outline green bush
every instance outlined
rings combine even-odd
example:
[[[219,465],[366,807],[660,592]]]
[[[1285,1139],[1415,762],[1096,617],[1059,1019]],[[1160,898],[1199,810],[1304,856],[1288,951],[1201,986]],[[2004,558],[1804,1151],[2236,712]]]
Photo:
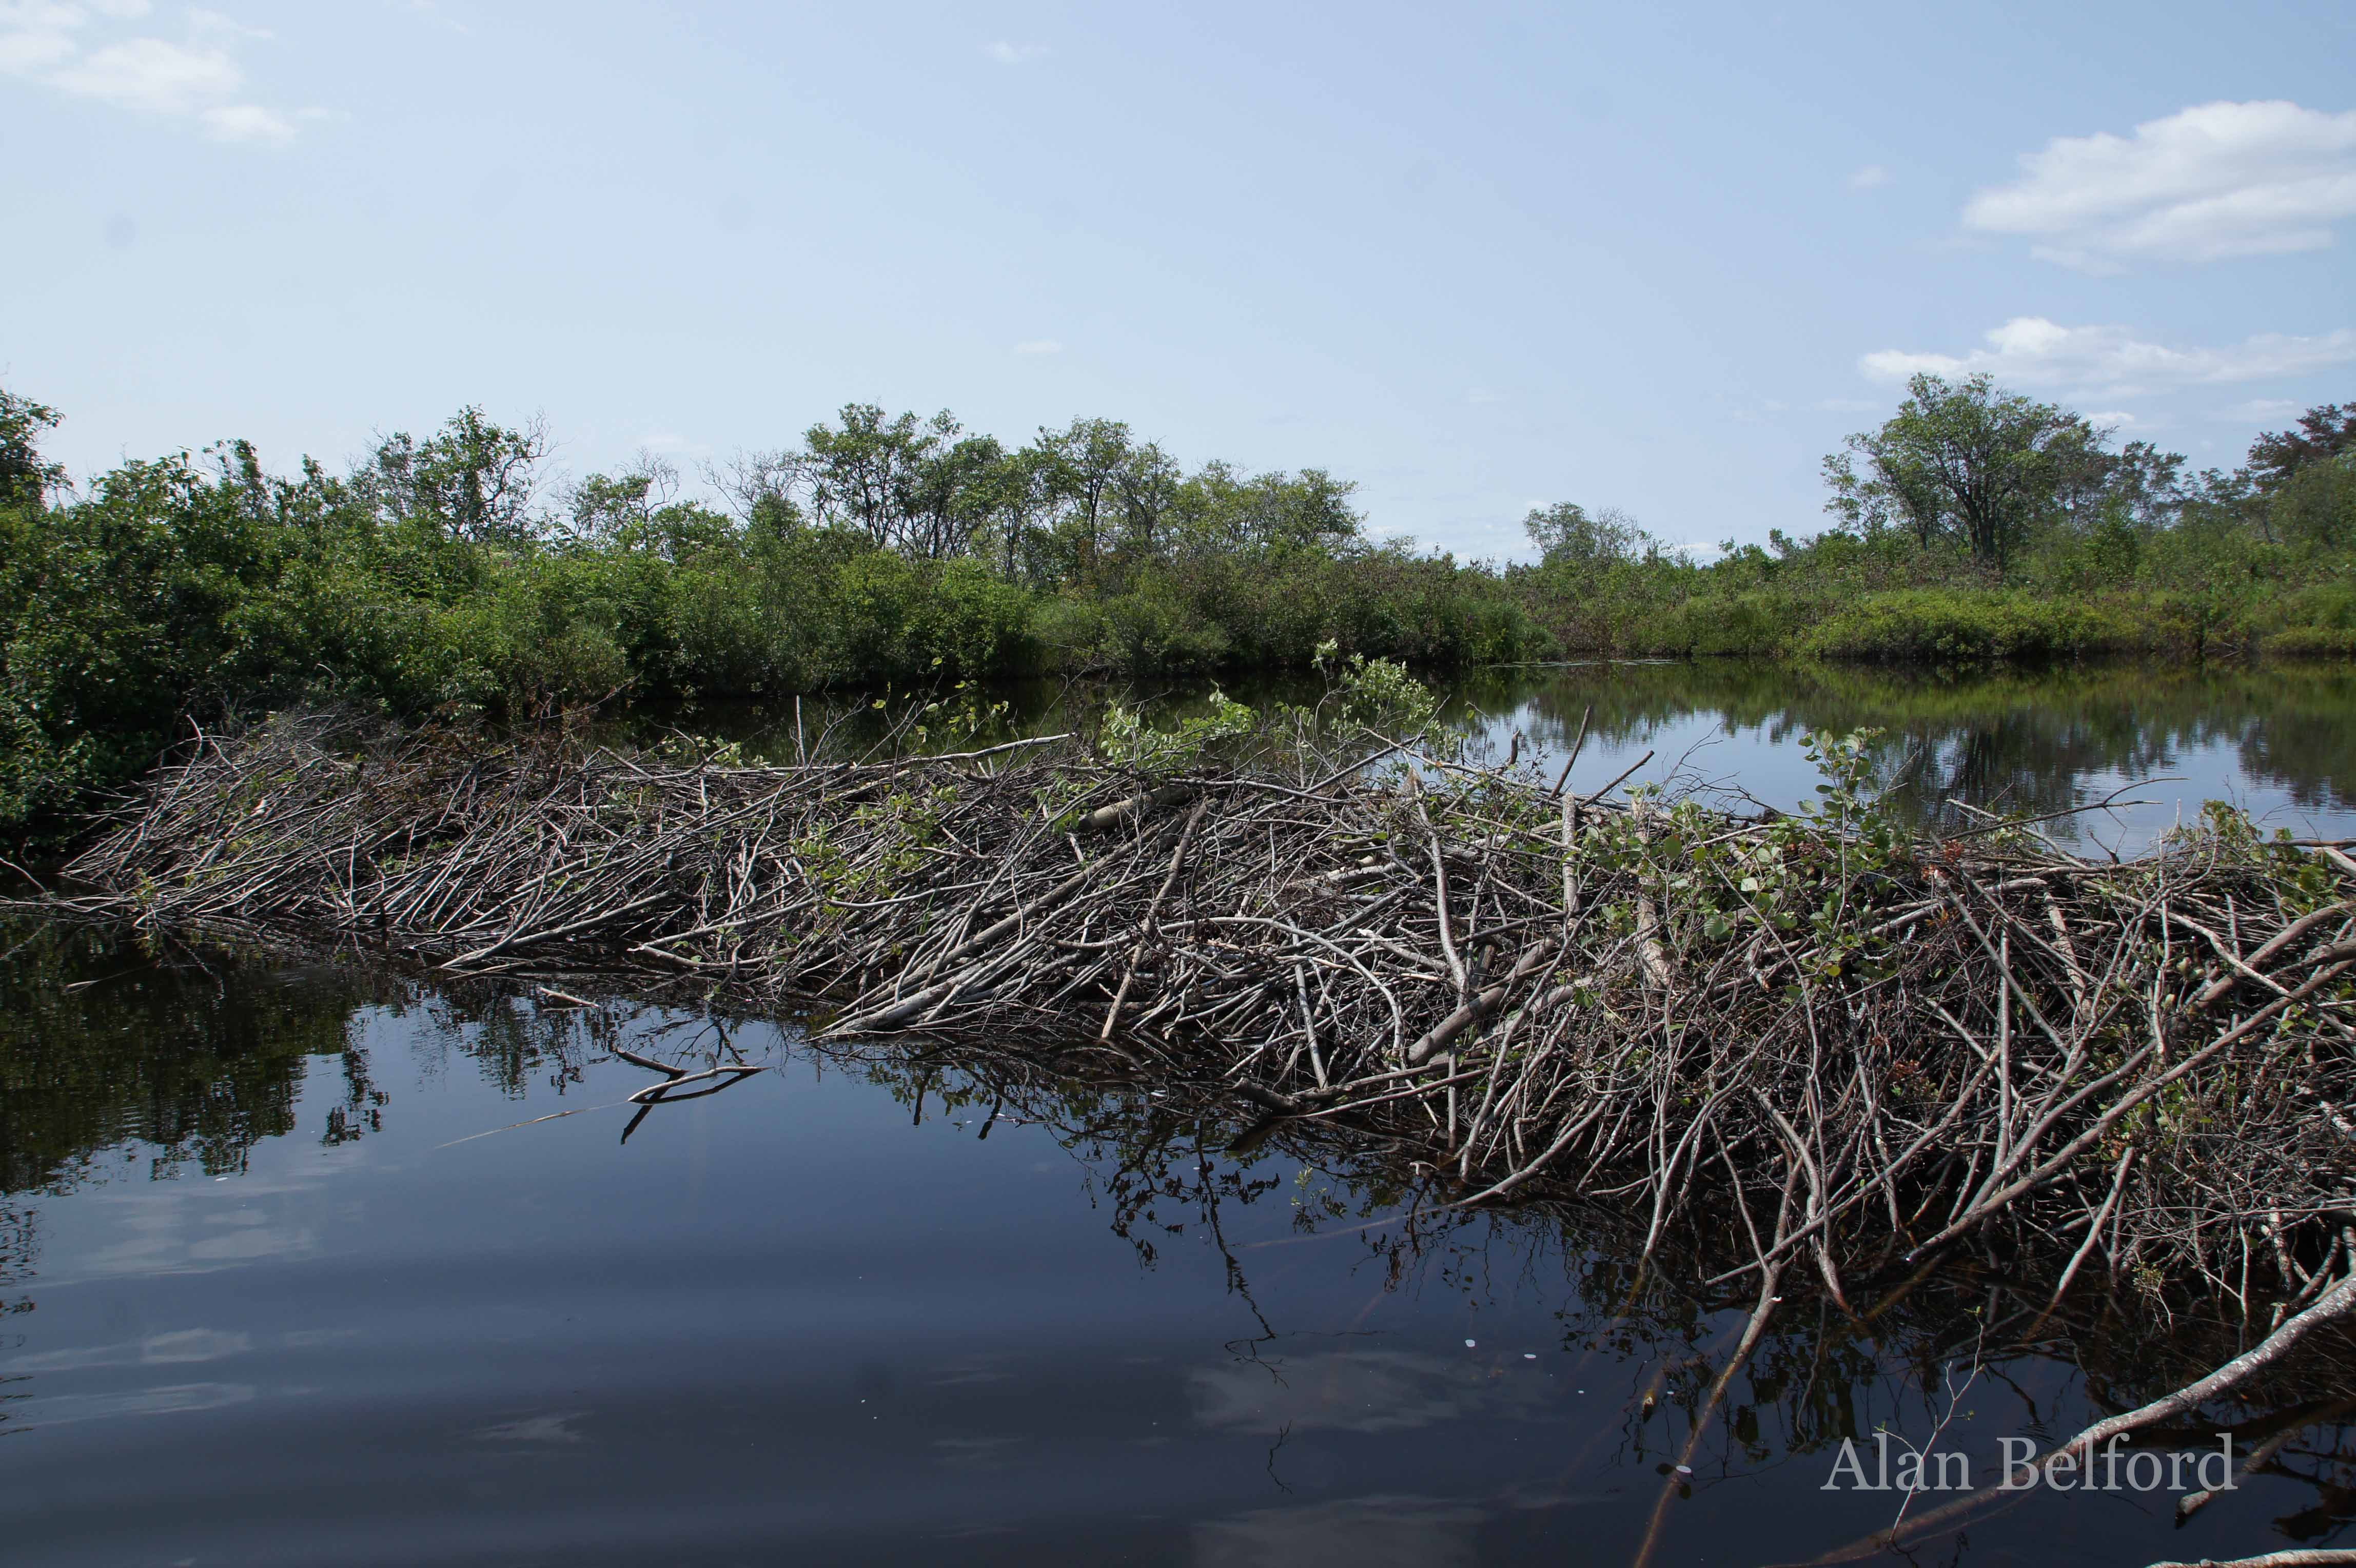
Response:
[[[2062,659],[2135,650],[2142,637],[2133,621],[2105,607],[2040,598],[2014,592],[1931,589],[1874,594],[1814,627],[1801,640],[1801,651],[1815,658],[1867,661],[1956,664]]]
[[[2260,633],[2261,646],[2269,654],[2298,658],[2356,657],[2356,584],[2339,581],[2315,585],[2292,592],[2267,608],[2265,629]]]

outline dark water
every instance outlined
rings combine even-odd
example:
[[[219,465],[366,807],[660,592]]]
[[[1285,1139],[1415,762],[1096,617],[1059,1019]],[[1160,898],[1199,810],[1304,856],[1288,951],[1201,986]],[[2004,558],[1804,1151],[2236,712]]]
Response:
[[[20,1564],[926,1563],[1283,1564],[1633,1563],[1660,1508],[1655,1563],[1751,1563],[1811,1558],[1890,1523],[1900,1496],[1823,1489],[1843,1439],[1890,1431],[1967,1457],[1976,1485],[1993,1486],[1999,1438],[2074,1432],[2089,1411],[2149,1398],[2233,1349],[2199,1323],[2064,1315],[2024,1349],[1987,1350],[1993,1321],[2020,1323],[2000,1273],[1927,1281],[1860,1326],[1813,1306],[1772,1330],[1681,1479],[1664,1476],[1749,1304],[1637,1272],[1612,1211],[1398,1221],[1411,1177],[1381,1154],[1307,1134],[1226,1156],[1241,1123],[1207,1099],[1062,1080],[1008,1058],[952,1060],[911,1046],[867,1061],[820,1058],[775,1026],[610,1003],[591,1011],[282,958],[140,950],[99,931],[0,925],[0,1557]],[[2137,1563],[2346,1540],[2356,1507],[2356,1440],[2319,1385],[2283,1394],[2300,1439],[2265,1473],[2175,1531],[2169,1493],[2030,1494],[1920,1550],[1919,1563]],[[656,1079],[614,1047],[695,1066],[741,1058],[768,1069],[720,1093],[634,1115],[625,1098]]]
[[[2124,664],[1976,676],[1718,661],[1604,663],[1430,678],[1447,696],[1446,716],[1481,740],[1492,757],[1532,759],[1552,778],[1592,709],[1573,784],[1594,791],[1641,762],[1629,783],[1663,782],[1786,811],[1813,797],[1818,779],[1801,745],[1805,735],[1879,730],[1870,754],[1891,804],[1909,818],[1950,830],[1979,822],[1965,807],[2011,815],[2075,812],[2041,829],[2082,854],[2135,854],[2211,799],[2245,809],[2265,831],[2334,838],[2356,836],[2356,674],[2344,663],[2187,668]],[[1013,722],[985,738],[1065,728],[1103,693],[1033,686],[995,693]],[[746,738],[771,757],[793,750],[791,714],[721,710],[682,716],[683,725]],[[1313,679],[1232,682],[1229,693],[1248,702],[1314,703],[1322,688]],[[1205,687],[1176,681],[1126,693],[1163,715],[1200,711]],[[812,700],[803,718],[814,736],[838,710]]]

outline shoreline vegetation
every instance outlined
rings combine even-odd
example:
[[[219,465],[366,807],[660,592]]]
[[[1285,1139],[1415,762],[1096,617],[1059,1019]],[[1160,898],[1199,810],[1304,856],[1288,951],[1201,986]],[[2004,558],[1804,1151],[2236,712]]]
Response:
[[[1044,675],[1190,680],[1310,668],[1320,647],[1442,671],[1585,656],[1776,659],[1964,667],[2140,654],[2181,659],[2356,656],[2356,405],[2325,405],[2255,444],[2243,467],[2187,476],[2184,459],[1989,384],[1918,377],[1893,416],[1826,460],[1828,528],[1697,558],[1613,510],[1564,503],[1530,512],[1535,563],[1466,562],[1369,534],[1348,482],[1317,468],[1255,474],[1215,461],[1190,472],[1119,422],[1085,418],[1012,447],[958,424],[854,403],[792,445],[706,468],[706,499],[687,498],[679,471],[650,455],[622,473],[560,480],[544,428],[503,425],[469,407],[425,439],[395,433],[339,475],[311,460],[278,475],[243,441],[124,464],[77,485],[40,451],[57,412],[0,391],[0,840],[46,852],[76,834],[91,805],[148,771],[190,728],[309,703],[357,704],[402,721],[544,717],[578,703],[776,703],[799,693],[941,691],[957,682]]]
[[[2078,1290],[2140,1312],[2233,1325],[2240,1353],[2173,1392],[2108,1418],[2040,1459],[2067,1463],[2124,1431],[2181,1434],[2344,1342],[2356,1295],[2356,863],[2337,846],[2264,839],[2222,804],[2131,862],[2081,859],[2022,820],[1929,840],[1907,833],[1866,788],[1868,736],[1810,740],[1825,781],[1813,809],[1747,819],[1657,790],[1530,768],[1472,762],[1404,667],[1327,651],[1323,698],[1258,711],[1227,701],[1167,732],[1118,705],[1075,733],[979,746],[989,714],[912,709],[884,741],[844,756],[839,734],[803,737],[795,761],[759,768],[685,736],[654,750],[616,748],[559,725],[511,736],[309,713],[204,738],[112,818],[45,907],[141,927],[281,936],[513,983],[592,982],[809,1018],[817,1043],[902,1038],[1007,1050],[1253,1106],[1239,1151],[1280,1129],[1321,1123],[1391,1152],[1450,1210],[1529,1200],[1613,1208],[1644,1230],[1639,1270],[1690,1271],[1687,1289],[1751,1301],[1749,1327],[1693,1422],[1687,1459],[1770,1321],[1901,1295],[1935,1268],[1987,1265],[2044,1305],[2018,1333],[2029,1341]],[[910,751],[919,721],[951,730],[948,750]],[[1937,1509],[1905,1532],[1954,1528]]]

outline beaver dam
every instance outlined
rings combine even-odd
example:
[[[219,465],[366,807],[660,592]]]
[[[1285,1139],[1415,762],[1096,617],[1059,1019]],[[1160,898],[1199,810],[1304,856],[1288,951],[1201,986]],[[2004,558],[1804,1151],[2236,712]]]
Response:
[[[1736,816],[1689,799],[1574,787],[1576,771],[1467,762],[1396,692],[1371,704],[1365,675],[1320,712],[1224,709],[1165,736],[1119,712],[1089,732],[925,756],[807,746],[793,764],[752,767],[703,745],[627,749],[561,730],[502,740],[299,714],[192,745],[72,863],[50,906],[145,924],[290,936],[473,975],[627,989],[806,1017],[814,1039],[1018,1058],[1246,1106],[1245,1143],[1313,1128],[1390,1152],[1444,1208],[1541,1200],[1612,1210],[1639,1237],[1645,1266],[1752,1309],[1710,1405],[1784,1301],[1857,1316],[1959,1259],[2035,1288],[2034,1332],[2075,1292],[2230,1326],[2224,1365],[2057,1448],[2218,1409],[2299,1355],[2344,1355],[2340,1319],[2356,1306],[2356,865],[2336,846],[2265,841],[2222,807],[2128,863],[2081,859],[2021,822],[1933,841],[1905,832],[1865,793],[1858,741],[1818,741],[1823,804],[1803,816]]]

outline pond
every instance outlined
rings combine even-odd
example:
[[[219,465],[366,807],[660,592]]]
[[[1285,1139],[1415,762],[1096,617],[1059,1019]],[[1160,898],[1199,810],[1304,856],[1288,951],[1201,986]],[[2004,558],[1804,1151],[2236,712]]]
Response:
[[[1591,737],[1575,779],[1595,789],[1651,752],[1634,780],[1676,776],[1786,811],[1811,795],[1818,779],[1801,751],[1803,736],[1873,729],[1878,779],[1905,815],[1949,830],[1977,822],[1965,809],[2037,816],[2068,811],[2043,830],[2082,854],[2134,854],[2211,799],[2244,808],[2265,831],[2342,838],[2356,832],[2356,676],[2346,665],[2172,668],[2127,664],[1970,677],[1710,661],[1492,672],[1463,684],[1459,696],[1492,745],[1506,746],[1516,730],[1549,756],[1567,749],[1590,709]]]
[[[2083,855],[2134,854],[2212,799],[2245,809],[2263,830],[2308,837],[2356,837],[2356,671],[2343,664],[2185,667],[2115,664],[1976,676],[1706,660],[1702,661],[1587,663],[1430,677],[1446,696],[1444,714],[1496,760],[1512,754],[1555,770],[1588,725],[1572,783],[1592,792],[1617,779],[1696,789],[1741,809],[1755,803],[1787,811],[1811,798],[1820,779],[1804,753],[1804,736],[1872,729],[1875,777],[1902,816],[1946,831],[1977,824],[1974,811],[2052,818],[2041,830]],[[745,740],[772,757],[794,750],[792,715],[725,707],[677,716],[679,725]],[[1023,733],[1061,729],[1102,693],[1031,685],[992,693]],[[1319,682],[1288,678],[1229,682],[1229,693],[1245,702],[1314,703]],[[1176,680],[1126,693],[1165,714],[1196,709],[1209,688]],[[812,736],[841,708],[811,702],[803,719]]]
[[[1997,1494],[2005,1439],[2053,1440],[2234,1353],[2228,1327],[2091,1303],[2040,1315],[1997,1268],[1966,1261],[1845,1318],[1815,1309],[1772,1328],[1688,1452],[1687,1429],[1743,1326],[1747,1296],[1683,1284],[1674,1259],[1643,1269],[1612,1207],[1504,1215],[1432,1212],[1419,1173],[1337,1136],[1285,1133],[1237,1149],[1243,1121],[1209,1095],[1057,1079],[1012,1055],[950,1055],[914,1041],[858,1055],[819,1053],[787,1026],[521,988],[432,983],[283,953],[139,946],[106,930],[21,921],[0,926],[0,1530],[11,1563],[1155,1563],[1189,1564],[1750,1563],[1807,1561],[1955,1501],[1987,1504],[1910,1562],[2127,1564],[2345,1541],[2356,1510],[2356,1384],[2308,1373],[2235,1429],[2242,1453],[2280,1433],[2291,1442],[2179,1530],[2172,1488]],[[1881,1433],[1964,1460],[1974,1491],[1914,1498],[1877,1490]],[[758,1067],[714,1093],[647,1108],[630,1098],[662,1079],[644,1062]]]
[[[1857,1308],[1781,1318],[1710,1407],[1751,1302],[1679,1258],[1641,1259],[1644,1222],[1611,1201],[1499,1214],[1450,1210],[1435,1173],[1330,1128],[1263,1132],[1212,1086],[1068,1080],[1006,1049],[817,1048],[787,1021],[716,1016],[682,1003],[428,980],[289,952],[141,943],[103,929],[0,922],[0,1534],[13,1563],[1059,1563],[1387,1564],[1881,1561],[1867,1538],[1900,1515],[1972,1506],[1903,1561],[2129,1564],[2343,1542],[2356,1532],[2356,1384],[2344,1354],[2308,1363],[2235,1412],[2237,1455],[2281,1439],[2255,1470],[2179,1528],[2173,1511],[2217,1429],[2179,1423],[2162,1446],[2186,1459],[2169,1485],[2001,1494],[2007,1444],[2048,1443],[2188,1381],[2248,1342],[2211,1311],[2083,1293],[2051,1312],[2033,1269],[1967,1258]],[[2084,854],[2133,854],[2211,798],[2305,837],[2356,835],[2356,672],[2334,667],[2073,670],[1972,680],[1740,665],[1602,664],[1485,672],[1453,683],[1445,712],[1485,751],[1558,769],[1583,725],[1577,787],[1653,779],[1789,811],[1813,791],[1802,736],[1872,727],[1876,773],[1901,813],[1948,829],[2017,811]],[[1866,1487],[1911,1446],[1962,1457],[1971,1489],[1916,1498]],[[789,752],[789,718],[710,709],[677,722]],[[1103,695],[1010,691],[1006,728],[1043,731]],[[633,1101],[669,1072],[741,1065],[652,1107]],[[1314,682],[1237,686],[1245,701],[1313,701]],[[1203,687],[1130,693],[1183,713]]]

